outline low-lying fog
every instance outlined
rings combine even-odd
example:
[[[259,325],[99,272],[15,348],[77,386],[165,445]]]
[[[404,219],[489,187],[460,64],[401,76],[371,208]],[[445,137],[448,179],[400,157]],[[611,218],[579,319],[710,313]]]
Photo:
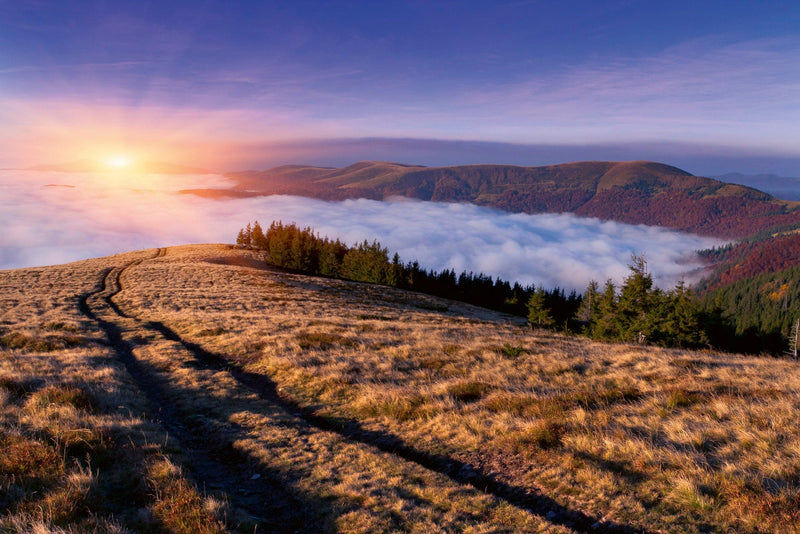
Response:
[[[692,282],[702,266],[693,251],[717,245],[722,241],[652,227],[627,225],[564,214],[516,215],[471,205],[399,200],[385,202],[362,200],[328,202],[300,197],[283,196],[214,200],[176,193],[179,189],[228,186],[227,178],[216,175],[153,175],[129,177],[122,173],[67,173],[28,171],[0,171],[0,269],[56,264],[144,248],[191,243],[234,243],[237,231],[249,221],[258,220],[266,228],[273,219],[312,227],[320,233],[349,243],[377,239],[392,252],[398,252],[404,261],[417,260],[426,268],[481,272],[513,281],[582,290],[589,279],[621,281],[627,274],[631,255],[644,253],[659,285],[666,288],[682,277]]]

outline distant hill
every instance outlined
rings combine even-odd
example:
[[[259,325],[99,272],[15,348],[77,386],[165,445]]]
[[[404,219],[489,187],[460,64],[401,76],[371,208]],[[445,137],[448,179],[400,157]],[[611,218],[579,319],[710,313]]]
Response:
[[[771,174],[767,174],[747,175],[739,173],[728,173],[723,175],[713,177],[725,182],[733,183],[755,188],[766,192],[780,199],[796,201],[800,201],[800,177],[788,177]]]
[[[350,198],[384,199],[397,196],[444,202],[468,202],[515,212],[532,213],[565,212],[634,224],[650,224],[701,234],[729,238],[739,238],[772,226],[800,221],[800,204],[777,199],[764,192],[748,187],[696,176],[672,166],[648,161],[610,162],[593,161],[534,167],[503,165],[477,165],[442,167],[426,167],[394,163],[365,161],[342,168],[326,168],[306,166],[283,166],[263,171],[234,172],[226,175],[237,182],[236,190],[252,195],[291,194],[331,200]],[[230,191],[205,191],[205,196],[231,196]]]
[[[70,162],[58,164],[49,164],[37,165],[24,169],[27,170],[58,172],[107,172],[116,170],[104,162],[87,159],[83,159]],[[119,170],[154,173],[159,174],[210,174],[213,172],[207,170],[164,162],[150,161],[134,162],[130,166]]]

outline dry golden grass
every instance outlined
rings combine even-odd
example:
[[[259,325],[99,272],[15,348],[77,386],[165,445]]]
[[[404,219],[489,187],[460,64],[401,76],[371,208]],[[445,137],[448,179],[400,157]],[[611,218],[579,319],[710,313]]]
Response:
[[[175,498],[170,484],[149,475],[145,467],[156,458],[168,463],[165,431],[141,416],[150,408],[108,345],[103,332],[78,310],[77,296],[95,289],[107,268],[152,255],[146,253],[124,255],[54,267],[0,272],[0,474],[0,530],[11,532],[109,532],[158,531],[172,528],[158,513]],[[213,524],[217,519],[200,506],[194,516],[197,525]],[[171,531],[194,532],[195,526]],[[183,461],[181,454],[172,454],[173,461]],[[189,480],[177,478],[187,488],[191,487]]]
[[[42,456],[45,471],[18,460],[0,464],[4,490],[15,498],[3,503],[6,525],[39,525],[68,529],[187,529],[186,525],[242,531],[273,528],[338,531],[545,531],[592,530],[586,521],[652,531],[685,532],[725,531],[800,532],[800,367],[788,360],[599,343],[530,329],[513,318],[461,304],[382,287],[285,274],[260,266],[256,254],[223,246],[170,247],[166,256],[154,258],[153,251],[51,268],[0,272],[3,304],[0,327],[0,401],[4,442],[25,457]],[[131,362],[107,343],[107,332],[77,310],[75,294],[97,290],[105,269],[142,259],[121,272],[123,290],[112,298],[125,318],[94,296],[88,302],[100,319],[114,324],[131,348]],[[94,462],[114,461],[117,469],[136,473],[136,506],[97,504],[107,487],[105,469]]]
[[[332,431],[316,428],[283,404],[256,394],[220,366],[204,364],[186,347],[159,329],[151,305],[127,308],[124,294],[132,287],[135,265],[121,275],[124,292],[116,297],[122,316],[101,298],[114,292],[114,274],[128,263],[146,259],[141,267],[156,265],[171,280],[182,267],[171,257],[152,259],[153,251],[39,270],[35,282],[28,270],[0,272],[4,300],[1,335],[21,334],[26,341],[5,344],[0,353],[0,392],[2,396],[2,439],[11,452],[0,466],[3,487],[10,498],[3,500],[0,528],[19,531],[164,531],[173,532],[262,531],[357,532],[392,531],[432,532],[567,531],[498,498],[364,443],[353,442]],[[303,338],[311,350],[334,350],[348,340],[311,334]],[[113,266],[106,289],[86,300],[97,321],[80,313],[78,294],[102,290],[104,274]],[[200,340],[228,336],[224,329],[213,325],[193,331]],[[81,344],[58,343],[53,332],[64,331],[81,339]],[[182,284],[173,288],[179,294],[195,290]],[[236,278],[222,277],[220,290]],[[218,267],[236,276],[238,269]]]

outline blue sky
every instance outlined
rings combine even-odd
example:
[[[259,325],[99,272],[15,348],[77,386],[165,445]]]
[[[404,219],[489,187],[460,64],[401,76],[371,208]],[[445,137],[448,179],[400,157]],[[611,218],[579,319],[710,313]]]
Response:
[[[152,2],[0,0],[0,166],[68,160],[109,151],[127,151],[227,170],[287,163],[343,164],[360,159],[387,159],[426,164],[495,162],[535,165],[582,159],[657,159],[703,175],[736,171],[800,175],[800,6],[797,2],[702,1],[698,2],[593,1],[425,2],[329,1],[257,2],[235,1]]]

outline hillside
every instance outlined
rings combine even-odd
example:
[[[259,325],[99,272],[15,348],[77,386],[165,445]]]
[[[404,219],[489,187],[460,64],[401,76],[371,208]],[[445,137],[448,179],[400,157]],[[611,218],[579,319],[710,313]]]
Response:
[[[654,162],[633,161],[628,162],[580,162],[538,167],[523,167],[504,165],[477,165],[430,168],[382,162],[362,162],[339,169],[297,166],[285,166],[263,171],[245,171],[226,175],[237,181],[239,194],[257,195],[290,194],[333,200],[355,198],[385,199],[396,195],[442,202],[469,202],[516,212],[532,213],[565,212],[628,223],[658,225],[699,234],[738,239],[765,228],[800,221],[800,204],[778,200],[763,192],[743,186],[695,176],[674,167]],[[216,190],[202,194],[231,196],[230,192]]]
[[[51,267],[0,272],[0,488],[0,529],[9,530],[256,532],[464,531],[469,532],[795,532],[799,531],[800,367],[791,361],[600,343],[535,330],[504,315],[458,303],[384,287],[290,274],[268,269],[258,254],[220,244],[151,250]]]
[[[707,309],[719,309],[736,328],[736,335],[748,333],[762,338],[753,347],[743,348],[739,350],[761,350],[780,351],[786,349],[786,340],[790,338],[800,313],[800,225],[790,225],[769,229],[752,235],[747,239],[720,248],[700,252],[714,266],[709,275],[698,284],[696,290],[701,296]]]
[[[785,200],[800,201],[800,178],[781,176],[774,174],[764,174],[748,175],[733,172],[718,176],[714,176],[714,178],[725,182],[743,185],[764,191],[777,198]]]

